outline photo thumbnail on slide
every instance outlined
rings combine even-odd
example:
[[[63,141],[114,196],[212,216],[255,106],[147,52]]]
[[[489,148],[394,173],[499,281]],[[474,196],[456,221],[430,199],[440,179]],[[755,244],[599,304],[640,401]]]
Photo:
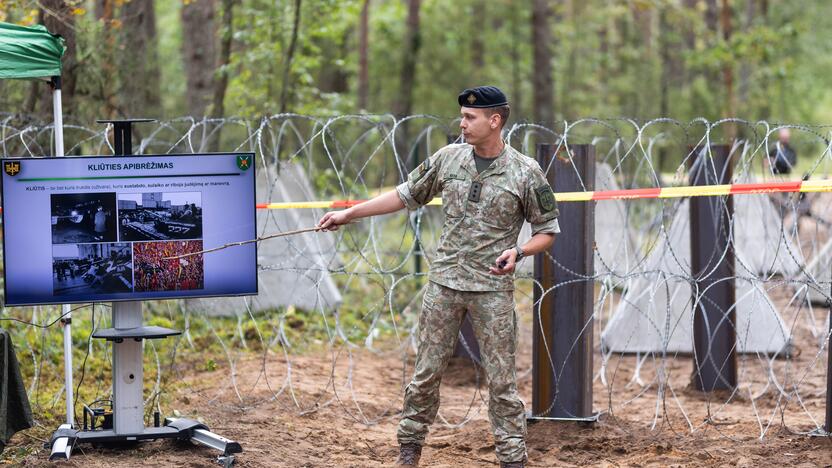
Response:
[[[129,241],[189,239],[201,239],[203,226],[202,219],[202,208],[201,192],[146,192],[144,193],[119,193],[118,198],[120,241]]]
[[[50,194],[51,205],[52,244],[71,244],[101,242],[117,242],[116,221],[116,193],[74,193],[72,194]]]
[[[135,283],[135,292],[189,290],[204,289],[204,266],[202,253],[180,258],[168,258],[203,251],[203,241],[197,241],[140,242],[133,244],[134,261],[136,266]]]
[[[130,244],[124,243],[100,243],[96,244],[76,244],[54,245],[52,249],[52,261],[53,291],[55,295],[75,295],[132,292],[133,288],[133,271],[132,250]]]

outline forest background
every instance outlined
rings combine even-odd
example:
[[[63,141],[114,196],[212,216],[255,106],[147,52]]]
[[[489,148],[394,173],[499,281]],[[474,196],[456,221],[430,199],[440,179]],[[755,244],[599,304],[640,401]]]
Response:
[[[504,88],[513,104],[513,121],[532,121],[552,126],[557,120],[585,117],[673,118],[683,121],[701,117],[711,120],[734,116],[754,121],[825,123],[832,121],[832,94],[825,84],[832,66],[832,43],[824,33],[832,26],[831,4],[824,0],[338,0],[0,0],[0,20],[25,25],[41,23],[67,39],[68,50],[64,60],[64,107],[67,121],[92,126],[95,119],[133,117],[169,118],[193,116],[256,118],[286,112],[314,115],[337,115],[359,113],[406,115],[425,113],[451,118],[457,114],[456,94],[466,87],[488,83]],[[48,87],[40,83],[1,81],[0,111],[50,117],[51,103]]]

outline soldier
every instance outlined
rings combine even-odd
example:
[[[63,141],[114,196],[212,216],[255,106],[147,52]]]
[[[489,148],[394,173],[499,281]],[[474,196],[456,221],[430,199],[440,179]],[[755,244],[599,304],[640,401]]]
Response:
[[[454,349],[463,315],[469,312],[480,349],[489,389],[489,415],[495,439],[497,457],[503,467],[523,467],[526,459],[525,437],[526,425],[524,404],[517,391],[515,366],[516,330],[513,290],[515,265],[522,257],[543,252],[551,246],[559,230],[557,208],[552,190],[537,162],[508,146],[501,138],[501,131],[511,111],[505,96],[497,87],[485,86],[465,90],[458,97],[461,113],[460,127],[466,143],[449,145],[439,150],[409,175],[408,180],[394,190],[346,210],[326,213],[317,224],[322,230],[335,230],[354,219],[393,212],[403,208],[414,211],[441,193],[445,218],[441,240],[431,267],[418,328],[418,348],[413,378],[405,391],[404,406],[397,436],[400,444],[399,466],[417,466],[429,427],[438,412],[440,380]],[[517,246],[519,232],[524,220],[531,223],[533,236],[525,245]]]

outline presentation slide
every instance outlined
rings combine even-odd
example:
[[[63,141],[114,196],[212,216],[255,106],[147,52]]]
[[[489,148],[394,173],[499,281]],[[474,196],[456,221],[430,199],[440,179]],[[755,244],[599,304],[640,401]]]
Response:
[[[2,212],[5,306],[88,302],[150,300],[195,297],[257,295],[256,242],[210,252],[206,250],[256,238],[254,154],[250,153],[171,155],[148,155],[121,157],[82,157],[2,159]]]

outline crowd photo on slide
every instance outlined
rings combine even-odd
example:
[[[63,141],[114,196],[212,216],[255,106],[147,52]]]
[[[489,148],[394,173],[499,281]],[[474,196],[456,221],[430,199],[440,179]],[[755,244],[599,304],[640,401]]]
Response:
[[[204,276],[203,253],[195,253],[203,251],[203,241],[198,241],[137,242],[133,244],[134,262],[136,266],[135,291],[140,292],[194,290],[204,289]],[[169,258],[188,254],[195,254],[179,258]]]

